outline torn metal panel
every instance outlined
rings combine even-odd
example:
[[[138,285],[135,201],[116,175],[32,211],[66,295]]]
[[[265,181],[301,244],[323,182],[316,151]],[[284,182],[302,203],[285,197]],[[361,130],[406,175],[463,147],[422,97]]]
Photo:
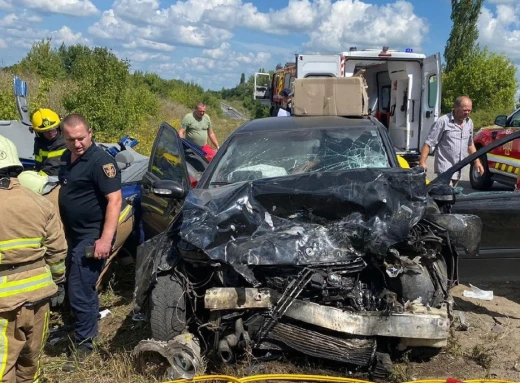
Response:
[[[390,246],[406,239],[410,229],[423,217],[427,203],[424,171],[396,169],[360,169],[351,171],[315,173],[290,177],[274,178],[236,184],[210,189],[194,189],[185,201],[180,235],[184,241],[205,252],[211,259],[228,263],[251,283],[258,284],[250,267],[272,265],[306,265],[347,262],[368,254],[384,256]]]
[[[238,287],[234,288],[211,288],[206,291],[204,301],[206,309],[213,310],[240,309],[267,308],[271,308],[274,302],[272,301],[270,289],[263,289],[251,288]]]
[[[428,215],[427,219],[441,226],[447,230],[451,240],[456,244],[463,246],[467,254],[471,256],[474,256],[478,254],[482,229],[482,222],[479,216],[467,214],[434,214]]]

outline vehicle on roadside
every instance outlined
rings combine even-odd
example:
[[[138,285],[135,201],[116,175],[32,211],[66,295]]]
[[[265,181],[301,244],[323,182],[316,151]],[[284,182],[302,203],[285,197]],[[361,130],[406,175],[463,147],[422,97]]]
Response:
[[[484,167],[485,171],[483,175],[479,174],[472,163],[470,173],[470,181],[473,189],[485,191],[490,190],[495,182],[514,187],[517,182],[517,178],[520,172],[520,141],[510,141],[504,145],[496,148],[480,159]],[[520,130],[520,109],[516,109],[510,116],[502,115],[497,116],[493,126],[481,128],[475,135],[474,142],[477,149],[487,146],[497,140]]]
[[[368,368],[374,377],[386,377],[391,367],[389,350],[413,350],[433,354],[446,346],[452,314],[451,288],[464,273],[465,262],[472,263],[478,252],[483,220],[473,214],[485,214],[485,209],[470,209],[486,201],[486,197],[458,195],[447,184],[457,165],[426,186],[423,169],[401,169],[386,127],[373,117],[348,118],[335,116],[266,118],[247,122],[231,134],[200,178],[195,188],[190,188],[189,168],[175,129],[164,123],[155,142],[149,169],[143,180],[143,202],[149,200],[161,207],[161,224],[147,227],[150,241],[139,247],[136,266],[135,311],[148,315],[154,340],[172,342],[187,331],[200,340],[197,347],[189,347],[188,360],[198,353],[215,355],[228,364],[249,349],[258,357],[294,351],[313,356]],[[152,170],[163,150],[178,159],[161,170],[163,178]],[[520,196],[507,192],[500,197],[518,212]],[[486,150],[482,150],[461,162],[464,166]],[[312,336],[313,348],[307,343]]]

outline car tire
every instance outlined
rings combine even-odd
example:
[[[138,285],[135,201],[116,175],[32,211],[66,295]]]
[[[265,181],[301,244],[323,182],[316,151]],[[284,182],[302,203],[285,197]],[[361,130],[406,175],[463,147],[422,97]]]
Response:
[[[491,173],[488,167],[487,158],[484,154],[484,156],[480,157],[480,160],[484,169],[484,175],[479,175],[475,166],[474,163],[471,163],[470,170],[470,182],[473,189],[482,191],[486,191],[490,190],[494,182],[492,178]]]
[[[150,324],[152,336],[155,340],[167,341],[182,333],[186,327],[186,301],[184,288],[180,282],[174,275],[168,274],[158,276],[156,284],[152,290],[150,304]]]

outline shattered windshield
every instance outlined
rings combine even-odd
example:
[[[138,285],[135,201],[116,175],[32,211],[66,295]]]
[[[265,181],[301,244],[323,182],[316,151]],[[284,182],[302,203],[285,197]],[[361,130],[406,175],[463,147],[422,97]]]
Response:
[[[299,131],[259,132],[244,134],[237,134],[229,145],[213,174],[211,181],[213,185],[224,184],[305,173],[346,170],[364,168],[386,168],[390,167],[388,156],[378,131],[376,127],[364,127],[308,129]]]

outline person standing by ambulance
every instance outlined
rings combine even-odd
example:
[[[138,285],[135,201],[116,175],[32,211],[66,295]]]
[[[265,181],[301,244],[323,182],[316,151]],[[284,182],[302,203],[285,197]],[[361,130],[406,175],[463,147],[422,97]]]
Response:
[[[21,186],[17,179],[18,174],[23,170],[14,143],[0,135],[0,212],[3,217],[0,222],[0,382],[10,383],[35,382],[40,380],[40,360],[49,324],[50,301],[57,306],[64,297],[65,259],[67,252],[67,245],[55,205],[36,193]]]
[[[91,129],[85,118],[78,114],[70,114],[62,120],[62,130],[67,148],[61,159],[59,174],[60,189],[59,196],[59,205],[69,249],[67,257],[67,291],[70,305],[74,315],[74,332],[75,344],[67,362],[63,367],[63,371],[70,372],[76,370],[77,364],[93,352],[95,338],[98,334],[98,322],[99,304],[96,285],[106,259],[112,254],[120,213],[124,202],[121,190],[121,174],[113,157],[104,150],[93,143]]]

